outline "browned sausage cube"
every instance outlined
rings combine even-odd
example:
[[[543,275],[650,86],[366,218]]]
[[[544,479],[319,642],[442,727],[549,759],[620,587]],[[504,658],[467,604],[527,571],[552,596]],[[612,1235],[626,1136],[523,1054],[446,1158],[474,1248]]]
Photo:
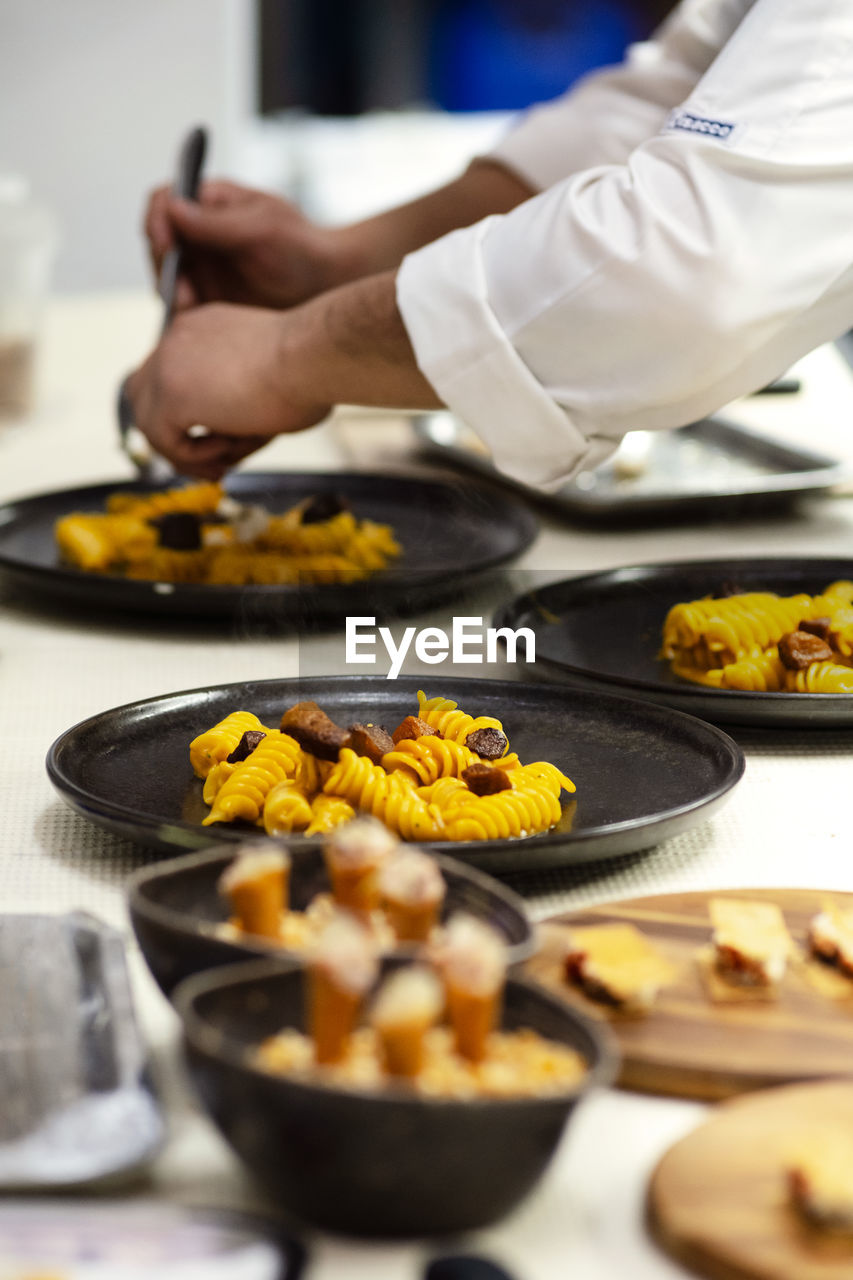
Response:
[[[489,760],[498,759],[504,755],[508,746],[508,741],[505,735],[495,728],[483,728],[468,734],[466,741],[466,746],[484,759]]]
[[[411,715],[405,718],[393,733],[392,738],[394,745],[403,740],[414,740],[423,736],[434,736],[443,737],[440,733],[426,722],[418,717]]]
[[[827,643],[819,637],[799,630],[783,635],[778,644],[779,657],[784,666],[791,670],[804,670],[814,662],[832,659],[833,652]]]
[[[293,737],[303,749],[321,759],[332,761],[336,761],[341,747],[345,744],[348,736],[345,730],[335,724],[325,712],[314,701],[305,701],[297,704],[283,714],[280,724],[281,731]]]
[[[476,763],[463,770],[460,776],[470,790],[480,796],[492,795],[511,788],[511,782],[507,773],[501,768],[481,763]]]
[[[828,644],[832,645],[831,635],[832,619],[826,616],[822,616],[814,619],[804,619],[799,622],[797,630],[820,638]]]
[[[371,724],[356,723],[351,726],[346,745],[359,755],[367,756],[373,763],[378,764],[387,752],[393,750],[394,744],[393,739],[384,727]]]

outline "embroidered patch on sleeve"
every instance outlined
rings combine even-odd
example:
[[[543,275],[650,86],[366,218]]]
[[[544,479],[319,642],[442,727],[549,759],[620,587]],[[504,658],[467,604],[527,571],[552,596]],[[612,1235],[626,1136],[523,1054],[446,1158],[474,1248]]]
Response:
[[[734,122],[707,118],[685,110],[681,109],[671,112],[661,132],[684,132],[706,137],[725,143],[731,143],[739,131],[739,126]]]

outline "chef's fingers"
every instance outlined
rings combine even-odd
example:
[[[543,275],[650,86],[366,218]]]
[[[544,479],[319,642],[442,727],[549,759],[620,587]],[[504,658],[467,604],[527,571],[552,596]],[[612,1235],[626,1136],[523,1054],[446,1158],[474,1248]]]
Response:
[[[169,187],[163,186],[154,190],[149,197],[144,218],[144,232],[147,242],[155,278],[159,278],[164,254],[175,245],[175,238],[169,213]]]
[[[167,209],[173,230],[178,236],[195,245],[216,249],[228,249],[243,245],[251,232],[251,223],[247,224],[246,211],[242,205],[206,205],[170,196],[167,203]]]

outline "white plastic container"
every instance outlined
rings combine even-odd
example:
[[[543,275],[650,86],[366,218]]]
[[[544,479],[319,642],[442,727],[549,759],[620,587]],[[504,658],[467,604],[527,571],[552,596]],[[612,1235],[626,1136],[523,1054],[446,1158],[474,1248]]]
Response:
[[[56,223],[50,212],[31,198],[28,181],[20,175],[0,173],[0,420],[26,416],[32,410],[34,399],[36,354],[44,304],[48,291],[52,265],[57,243]]]

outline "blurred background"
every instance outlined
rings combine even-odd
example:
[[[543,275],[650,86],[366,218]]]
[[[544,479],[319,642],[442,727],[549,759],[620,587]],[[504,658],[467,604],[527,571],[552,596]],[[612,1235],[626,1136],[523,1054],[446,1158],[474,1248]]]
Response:
[[[0,0],[0,174],[23,174],[37,199],[53,213],[60,236],[52,284],[60,292],[138,287],[148,279],[139,226],[146,191],[171,176],[180,137],[194,123],[207,123],[214,141],[207,171],[285,193],[322,221],[342,221],[378,210],[454,176],[470,157],[490,145],[524,106],[556,96],[592,67],[618,61],[627,43],[645,37],[672,6],[665,0],[73,0]]]

